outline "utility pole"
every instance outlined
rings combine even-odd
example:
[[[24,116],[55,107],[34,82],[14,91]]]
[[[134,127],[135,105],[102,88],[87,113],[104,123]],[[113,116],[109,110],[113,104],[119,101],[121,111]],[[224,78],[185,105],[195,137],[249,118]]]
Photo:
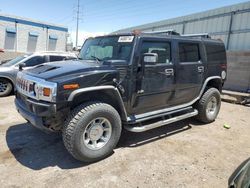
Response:
[[[80,9],[79,11],[80,7],[80,0],[78,0],[77,11],[77,18],[76,22],[77,20],[76,31],[76,48],[78,45],[78,31],[79,23],[79,19]]]

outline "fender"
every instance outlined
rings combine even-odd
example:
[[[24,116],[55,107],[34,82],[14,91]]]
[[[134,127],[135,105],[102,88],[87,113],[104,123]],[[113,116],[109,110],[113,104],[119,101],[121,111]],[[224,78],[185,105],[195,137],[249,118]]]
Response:
[[[13,85],[14,89],[15,87],[15,82],[13,78],[7,75],[3,74],[2,75],[1,73],[0,78],[5,78],[11,81]]]
[[[84,88],[78,89],[73,91],[68,98],[68,101],[71,102],[72,102],[77,95],[93,91],[106,91],[108,90],[113,92],[114,96],[118,103],[118,105],[121,111],[121,115],[122,119],[123,120],[127,121],[127,114],[122,98],[120,93],[118,89],[115,87],[111,85],[106,85],[102,86],[96,86]]]
[[[212,77],[208,77],[205,81],[201,89],[199,96],[197,97],[195,102],[200,99],[205,90],[205,88],[206,88],[209,81],[218,79],[218,80],[222,81],[222,78],[219,76],[210,76]]]

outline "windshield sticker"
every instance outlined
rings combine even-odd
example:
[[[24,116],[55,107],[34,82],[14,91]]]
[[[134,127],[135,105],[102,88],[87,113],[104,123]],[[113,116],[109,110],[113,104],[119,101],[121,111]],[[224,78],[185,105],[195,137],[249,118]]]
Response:
[[[128,42],[129,42],[129,43],[133,41],[134,37],[135,36],[120,36],[118,40],[118,42],[125,42],[123,43]]]

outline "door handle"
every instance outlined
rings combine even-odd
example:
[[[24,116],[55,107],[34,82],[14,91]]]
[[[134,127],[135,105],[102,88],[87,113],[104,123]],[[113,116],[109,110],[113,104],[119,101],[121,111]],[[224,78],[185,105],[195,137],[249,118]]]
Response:
[[[143,94],[144,92],[144,90],[139,90],[138,89],[137,94]]]
[[[173,77],[174,73],[174,70],[172,69],[165,69],[165,73],[167,76],[171,76],[172,75]]]
[[[203,73],[204,71],[204,66],[198,66],[198,71],[199,73]]]

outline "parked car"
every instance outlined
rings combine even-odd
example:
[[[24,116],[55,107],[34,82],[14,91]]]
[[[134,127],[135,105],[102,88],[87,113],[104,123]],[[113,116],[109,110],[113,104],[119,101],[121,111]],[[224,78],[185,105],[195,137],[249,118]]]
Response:
[[[38,52],[31,54],[27,54],[20,56],[16,57],[16,58],[6,62],[2,64],[0,64],[0,97],[8,96],[13,90],[16,82],[16,76],[19,69],[19,65],[21,64],[23,65],[23,69],[29,69],[40,64],[48,62],[59,61],[65,60],[76,59],[77,57],[76,55],[72,53],[60,52]]]
[[[4,53],[4,50],[0,48],[0,53]],[[0,65],[2,62],[0,58],[0,60]]]
[[[6,62],[13,60],[11,59],[6,59],[8,60],[3,60],[1,61],[0,59],[0,65],[3,64],[8,63]]]
[[[19,72],[17,78],[17,91],[15,102],[18,112],[34,126],[44,131],[62,131],[64,144],[73,157],[81,161],[92,162],[102,159],[111,154],[119,140],[122,128],[134,132],[142,132],[194,116],[202,122],[209,123],[215,120],[219,112],[221,104],[220,92],[226,79],[227,64],[225,48],[222,41],[211,39],[208,35],[184,36],[170,32],[154,33],[139,33],[115,34],[87,39],[80,52],[78,61],[56,62],[42,65],[30,70]]]
[[[231,188],[249,188],[250,186],[250,158],[246,160],[233,172],[233,173],[230,177],[228,181],[228,187]]]

